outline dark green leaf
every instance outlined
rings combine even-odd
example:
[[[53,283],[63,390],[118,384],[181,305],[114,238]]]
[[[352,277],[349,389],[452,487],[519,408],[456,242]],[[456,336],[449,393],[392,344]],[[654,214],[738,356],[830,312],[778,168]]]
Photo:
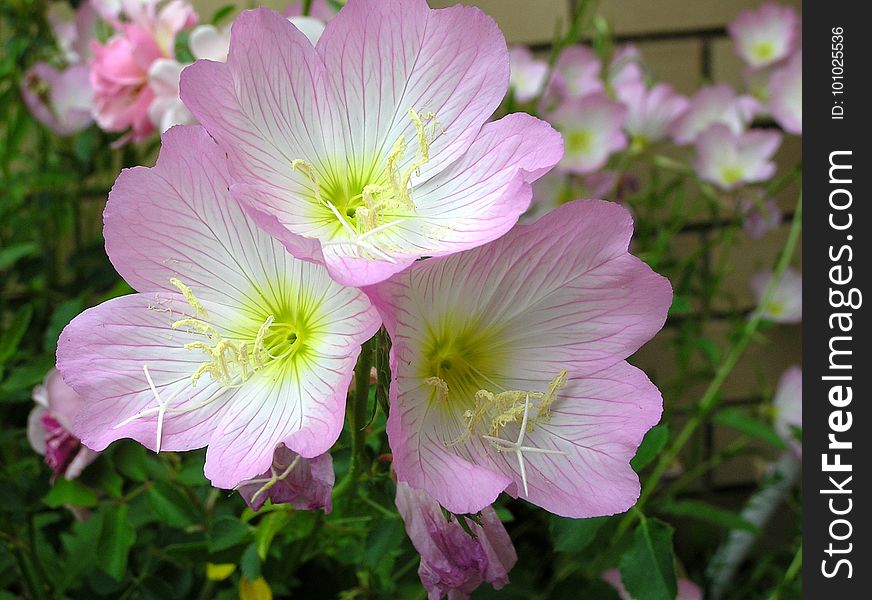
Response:
[[[32,306],[26,304],[16,312],[0,338],[0,364],[5,364],[9,359],[15,355],[22,338],[29,327],[33,312]]]
[[[240,562],[240,567],[244,576],[251,580],[257,580],[261,575],[261,562],[257,550],[257,545],[253,543],[244,550]]]
[[[54,353],[56,349],[59,336],[64,327],[78,314],[82,311],[83,303],[82,298],[73,298],[59,305],[52,315],[48,326],[44,334],[44,347],[46,352]]]
[[[735,429],[747,435],[764,441],[778,448],[784,448],[786,447],[783,441],[769,424],[753,417],[738,409],[734,408],[728,408],[719,412],[714,416],[713,421],[715,424]]]
[[[631,461],[631,465],[635,471],[640,472],[663,450],[669,438],[668,424],[662,423],[648,431],[643,440],[635,456]]]
[[[595,538],[601,527],[608,521],[608,517],[581,519],[570,519],[554,515],[550,517],[549,527],[555,550],[561,552],[582,552]]]
[[[56,508],[67,505],[79,507],[93,507],[97,505],[97,496],[95,492],[77,481],[61,478],[56,481],[54,485],[47,495],[43,498],[43,502],[48,506],[52,508]]]
[[[229,516],[223,516],[216,519],[212,524],[208,533],[208,545],[209,551],[213,553],[228,549],[251,541],[253,531],[251,527],[241,522],[238,518]]]
[[[228,4],[221,7],[214,13],[211,21],[213,25],[218,26],[230,16],[236,9],[236,4]]]
[[[199,516],[193,507],[190,500],[181,490],[166,482],[158,482],[147,491],[149,504],[156,515],[162,520],[171,526],[178,528],[185,528],[198,522]]]
[[[674,566],[672,538],[673,530],[671,526],[658,520],[643,518],[634,533],[631,545],[621,558],[619,566],[622,581],[630,596],[636,600],[675,600],[677,593],[677,585]]]
[[[9,268],[22,258],[33,256],[38,253],[39,247],[35,242],[25,242],[23,243],[13,244],[6,248],[0,249],[0,271]]]
[[[671,515],[687,517],[704,521],[730,529],[739,529],[757,533],[759,529],[736,513],[714,506],[705,502],[693,500],[683,500],[666,503],[658,507],[661,511]]]
[[[97,547],[97,556],[100,567],[108,574],[118,581],[123,579],[126,571],[129,552],[135,541],[136,535],[135,531],[128,520],[128,507],[125,503],[103,510],[103,523]]]

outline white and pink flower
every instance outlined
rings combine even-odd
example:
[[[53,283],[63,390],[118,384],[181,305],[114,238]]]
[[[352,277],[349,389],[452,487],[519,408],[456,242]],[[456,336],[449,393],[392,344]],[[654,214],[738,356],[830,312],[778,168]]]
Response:
[[[296,260],[276,241],[257,228],[229,194],[227,157],[201,127],[180,125],[165,134],[156,167],[124,170],[114,185],[103,217],[107,253],[115,268],[138,293],[113,299],[79,315],[63,330],[58,347],[58,367],[66,382],[87,400],[73,430],[91,449],[101,450],[118,438],[133,438],[152,450],[188,450],[207,446],[205,473],[215,486],[229,489],[270,470],[278,444],[310,460],[328,451],[341,432],[347,391],[361,344],[376,332],[381,320],[362,292],[336,284],[321,266]]]
[[[549,115],[549,120],[564,136],[564,155],[558,165],[559,169],[575,174],[589,174],[602,168],[612,154],[626,148],[628,140],[622,129],[628,112],[624,106],[611,100],[603,93],[594,93],[579,99],[570,99],[563,102],[558,109]]]
[[[628,113],[624,128],[631,138],[631,144],[634,149],[641,150],[666,138],[677,120],[684,114],[690,102],[686,97],[675,92],[670,84],[660,83],[649,88],[642,82],[630,82],[615,88],[618,99],[627,109]]]
[[[771,178],[776,170],[776,165],[772,159],[782,140],[780,132],[764,130],[751,130],[744,133],[735,133],[726,125],[717,122],[700,134],[696,141],[697,158],[694,162],[694,166],[700,178],[728,191],[744,184],[762,182]]]
[[[326,28],[316,47],[285,18],[265,8],[242,13],[234,24],[228,63],[199,61],[182,72],[181,96],[186,105],[229,155],[233,197],[245,205],[261,227],[280,240],[297,257],[325,265],[333,278],[349,286],[378,282],[405,268],[422,256],[439,256],[478,246],[507,232],[530,204],[531,183],[555,165],[563,154],[561,137],[546,123],[525,114],[513,114],[494,122],[487,121],[508,90],[509,60],[504,38],[495,23],[478,9],[460,6],[431,11],[424,0],[350,0]],[[391,56],[385,57],[388,38]]]
[[[577,519],[626,511],[639,497],[639,480],[629,463],[646,431],[660,419],[663,398],[644,373],[624,361],[663,326],[671,299],[670,283],[627,252],[633,223],[625,208],[603,200],[566,203],[530,225],[517,227],[495,242],[457,255],[419,262],[389,280],[366,289],[383,318],[392,340],[391,412],[386,426],[398,479],[428,493],[451,513],[475,513],[493,502],[502,490],[556,513]]]
[[[36,404],[29,416],[27,431],[28,439],[33,449],[39,454],[44,456],[46,464],[52,469],[54,479],[61,476],[67,479],[76,479],[83,470],[97,458],[99,454],[82,445],[79,439],[72,433],[73,423],[83,407],[84,401],[73,389],[66,385],[57,370],[52,369],[46,376],[42,384],[33,389],[33,399]]]
[[[677,144],[692,144],[702,132],[715,123],[725,124],[734,133],[738,134],[744,131],[761,109],[759,102],[750,96],[737,96],[731,87],[725,84],[717,84],[700,88],[691,99],[687,111],[672,125],[671,134]]]
[[[536,59],[530,49],[524,46],[514,46],[509,51],[511,68],[509,87],[513,91],[515,99],[519,102],[524,103],[533,100],[539,96],[543,90],[547,79],[549,69],[547,61]]]
[[[331,455],[327,453],[308,459],[290,450],[282,444],[275,451],[272,464],[269,469],[257,477],[243,482],[237,486],[238,491],[250,508],[256,511],[263,507],[268,498],[272,504],[289,504],[298,510],[314,510],[323,508],[326,514],[332,512],[332,493],[335,477]]]
[[[784,66],[774,72],[770,80],[770,106],[773,117],[786,132],[798,135],[802,135],[802,51],[793,55]]]
[[[44,125],[59,135],[64,136],[72,135],[88,127],[94,121],[91,115],[93,96],[89,80],[88,67],[81,64],[71,65],[61,71],[46,63],[37,63],[25,74],[21,87],[22,96],[32,115]]]
[[[763,318],[778,323],[793,324],[802,322],[802,274],[793,268],[787,268],[780,279],[776,283],[772,294],[767,303],[762,307],[761,314]],[[765,270],[756,274],[751,281],[751,288],[759,305],[763,300],[764,295],[774,276],[772,270]]]
[[[798,457],[802,457],[802,445],[797,433],[802,430],[802,371],[799,366],[793,365],[784,372],[779,380],[773,400],[775,430]]]
[[[755,10],[747,9],[740,12],[727,28],[733,41],[736,52],[750,67],[757,69],[774,64],[784,59],[799,45],[799,17],[792,7],[768,3]]]

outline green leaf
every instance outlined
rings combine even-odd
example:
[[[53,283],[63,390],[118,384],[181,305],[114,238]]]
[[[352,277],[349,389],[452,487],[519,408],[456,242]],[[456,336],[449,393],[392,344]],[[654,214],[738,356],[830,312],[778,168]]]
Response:
[[[673,547],[672,542],[673,528],[662,521],[641,517],[641,521],[634,533],[631,545],[621,558],[619,565],[622,581],[630,596],[636,600],[675,600],[677,593],[677,584],[674,568]]]
[[[265,561],[272,542],[277,533],[286,525],[289,519],[288,513],[281,511],[275,511],[266,515],[258,524],[255,534],[255,540],[258,555],[262,561]]]
[[[23,243],[14,244],[0,250],[0,270],[4,270],[14,265],[19,260],[23,258],[33,256],[37,254],[39,250],[39,246],[34,242],[25,242]]]
[[[199,516],[193,507],[190,500],[181,490],[166,482],[158,482],[148,490],[147,497],[153,512],[163,521],[172,527],[185,528],[199,522]]]
[[[230,516],[224,516],[217,518],[212,524],[207,535],[208,543],[208,548],[211,553],[219,552],[251,541],[252,537],[253,529],[249,526],[241,522],[238,518]]]
[[[257,550],[257,545],[253,543],[246,548],[241,557],[240,562],[240,567],[244,576],[251,580],[257,580],[261,575],[261,562]]]
[[[228,4],[221,7],[215,11],[211,20],[211,23],[216,26],[220,25],[224,21],[236,10],[236,4]]]
[[[635,456],[630,463],[633,469],[637,472],[641,472],[664,448],[669,438],[669,431],[667,423],[661,423],[647,432]]]
[[[738,529],[756,533],[760,530],[738,514],[712,505],[705,502],[693,500],[683,500],[666,503],[658,507],[661,511],[671,515],[693,518],[730,529]]]
[[[560,517],[554,515],[550,517],[549,527],[555,550],[561,552],[582,552],[592,543],[601,527],[608,521],[608,517],[604,517],[584,519],[572,519]]]
[[[382,519],[378,526],[372,529],[367,536],[365,547],[366,547],[365,562],[367,566],[374,569],[380,562],[383,558],[389,554],[391,550],[399,547],[405,535],[404,529],[400,519]]]
[[[0,365],[4,364],[15,355],[21,340],[29,327],[33,313],[33,309],[31,305],[25,305],[16,312],[8,326],[0,338]]]
[[[78,314],[82,311],[83,302],[82,298],[73,298],[59,305],[52,315],[48,326],[44,334],[44,347],[46,352],[54,353],[57,347],[57,342],[61,332],[66,325]]]
[[[113,462],[120,473],[130,479],[141,482],[147,480],[147,460],[146,451],[144,447],[137,443],[129,441],[121,441],[116,447],[113,456]]]
[[[48,506],[52,508],[56,508],[68,505],[79,507],[93,507],[97,505],[97,496],[95,492],[77,481],[60,478],[55,483],[47,495],[43,498],[43,502]]]
[[[29,393],[22,398],[11,395],[25,390],[28,392],[43,380],[46,374],[54,364],[54,357],[40,357],[31,359],[31,363],[10,370],[9,374],[0,386],[0,404],[24,401],[32,401]]]
[[[134,529],[128,520],[128,507],[125,503],[103,511],[103,522],[97,547],[97,553],[98,563],[103,570],[117,581],[122,581],[126,572],[129,552],[135,541],[136,534]]]
[[[717,413],[713,418],[713,422],[718,425],[735,429],[747,435],[764,441],[771,445],[782,449],[786,447],[783,441],[769,424],[757,419],[738,409],[734,408],[727,408]]]

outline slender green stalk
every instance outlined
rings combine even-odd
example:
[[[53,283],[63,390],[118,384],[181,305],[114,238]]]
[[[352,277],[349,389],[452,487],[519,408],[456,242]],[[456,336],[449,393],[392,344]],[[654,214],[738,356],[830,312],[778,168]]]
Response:
[[[310,16],[311,9],[312,5],[312,0],[304,0],[303,3],[302,12],[303,16]]]
[[[365,438],[363,431],[367,422],[367,410],[370,382],[370,376],[373,359],[374,338],[363,345],[355,370],[355,392],[348,408],[349,429],[351,438],[351,460],[349,472],[343,480],[334,488],[333,497],[335,499],[340,497],[355,487],[363,470],[363,457]]]

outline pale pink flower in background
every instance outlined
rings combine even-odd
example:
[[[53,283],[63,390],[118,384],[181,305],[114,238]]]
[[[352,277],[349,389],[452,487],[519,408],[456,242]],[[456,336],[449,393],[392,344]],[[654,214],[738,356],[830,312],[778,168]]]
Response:
[[[725,83],[701,87],[690,100],[687,111],[672,125],[671,132],[674,141],[679,144],[689,144],[694,142],[701,133],[713,124],[720,123],[728,126],[733,133],[740,133],[746,129],[761,108],[757,100],[749,96],[737,96],[732,88]]]
[[[687,579],[678,579],[676,600],[703,600],[702,590],[694,583]],[[614,587],[618,594],[621,600],[634,600],[626,589],[621,579],[620,571],[617,569],[609,569],[602,574],[602,579]]]
[[[538,97],[542,91],[546,82],[548,73],[548,65],[547,61],[536,59],[530,49],[524,46],[515,46],[510,49],[510,79],[509,86],[513,91],[516,100],[521,103],[528,102]]]
[[[487,246],[446,257],[419,262],[391,279],[365,290],[380,312],[391,337],[391,409],[387,427],[397,479],[428,493],[451,513],[474,513],[491,504],[503,490],[559,515],[580,518],[625,512],[639,497],[639,479],[629,464],[644,434],[660,419],[663,398],[643,372],[624,361],[663,326],[672,295],[669,282],[627,251],[633,225],[627,210],[614,203],[591,200],[565,203],[531,225],[520,225]]]
[[[91,113],[93,96],[89,80],[88,66],[80,64],[72,65],[62,70],[58,70],[46,63],[38,63],[26,72],[20,89],[24,101],[33,116],[47,127],[59,135],[68,136],[87,128],[93,121]]]
[[[29,416],[27,431],[28,439],[33,449],[39,454],[44,456],[46,464],[52,469],[54,479],[60,475],[67,479],[77,478],[87,466],[97,458],[99,454],[82,445],[80,441],[72,432],[73,422],[82,409],[84,401],[72,388],[65,384],[57,370],[52,369],[46,376],[42,384],[33,389],[33,399],[36,404]]]
[[[784,59],[798,46],[799,36],[799,17],[792,7],[768,3],[755,10],[747,9],[740,12],[728,26],[728,31],[733,41],[736,52],[752,68],[761,68],[778,62]]]
[[[600,77],[602,66],[600,59],[590,47],[577,45],[566,48],[561,52],[555,65],[553,73],[548,85],[548,91],[549,99],[562,100],[570,98],[583,98],[589,94],[604,91],[604,85]]]
[[[731,131],[728,126],[719,123],[711,126],[698,136],[696,143],[697,157],[694,162],[694,166],[700,178],[727,190],[733,189],[740,185],[765,181],[771,178],[776,170],[776,165],[771,159],[781,144],[782,136],[779,132],[762,130],[753,130],[737,134]]]
[[[743,229],[747,235],[753,239],[759,239],[775,229],[782,223],[783,214],[774,198],[764,198],[760,197],[746,197],[741,200],[739,209],[743,219],[742,223]]]
[[[802,430],[802,369],[798,366],[794,365],[785,370],[779,380],[773,400],[774,414],[774,425],[776,431],[797,456],[802,457],[802,449],[801,442],[797,438],[796,429]]]
[[[361,343],[373,336],[381,322],[363,292],[336,284],[321,266],[296,260],[276,241],[259,229],[230,196],[226,156],[200,126],[177,127],[165,133],[156,167],[123,170],[112,190],[103,216],[107,255],[123,278],[139,293],[116,298],[80,314],[63,331],[58,346],[58,367],[67,383],[88,400],[73,430],[92,449],[101,450],[118,438],[133,438],[152,450],[187,450],[207,446],[205,473],[215,486],[228,489],[269,470],[279,443],[308,459],[327,452],[341,432],[347,391]]]
[[[62,5],[58,3],[50,5],[47,17],[55,36],[59,48],[66,62],[71,65],[88,62],[92,54],[90,44],[92,39],[96,39],[97,14],[93,7],[87,2],[83,2],[76,11],[72,20],[67,20],[62,13]]]
[[[130,139],[141,142],[153,132],[154,124],[149,113],[155,94],[150,82],[150,70],[158,59],[173,59],[175,39],[179,32],[194,25],[198,17],[189,3],[179,0],[174,0],[164,5],[158,10],[156,2],[142,0],[123,0],[113,22],[118,32],[104,44],[93,40],[94,58],[91,63],[90,81],[94,91],[94,116],[99,126],[106,131],[119,132],[130,129]],[[155,115],[159,123],[163,121],[164,109]],[[128,140],[126,135],[120,142]]]
[[[802,135],[802,51],[796,53],[787,61],[786,65],[776,70],[770,80],[770,106],[773,117],[783,129],[789,133]]]
[[[438,600],[446,595],[451,600],[461,600],[466,598],[480,585],[485,582],[489,583],[496,589],[500,589],[509,582],[508,573],[517,561],[517,556],[511,540],[495,511],[490,505],[481,510],[480,525],[467,518],[469,529],[475,537],[471,536],[456,520],[465,517],[453,515],[448,519],[437,502],[424,491],[417,490],[400,481],[397,485],[396,504],[404,523],[407,534],[421,557],[418,573],[430,600]]]
[[[315,510],[321,508],[327,513],[332,512],[332,491],[335,479],[331,454],[327,453],[322,454],[314,458],[306,459],[282,445],[275,450],[273,461],[269,469],[256,478],[245,481],[237,486],[238,491],[250,508],[256,511],[263,507],[268,498],[274,504],[289,504],[298,510]]]
[[[204,59],[221,62],[225,62],[229,51],[230,41],[231,27],[229,26],[218,28],[210,24],[199,25],[192,30],[189,36],[189,47],[193,56],[197,59]]]
[[[182,73],[182,100],[229,155],[233,196],[244,204],[259,224],[298,257],[325,265],[334,279],[350,286],[381,281],[423,256],[439,256],[478,246],[507,232],[530,204],[532,182],[556,164],[562,155],[562,139],[548,124],[521,112],[487,123],[508,89],[509,61],[505,40],[495,23],[478,9],[460,6],[431,11],[424,0],[351,0],[328,25],[316,48],[293,25],[273,11],[259,9],[242,13],[233,25],[231,50],[226,64],[200,60]],[[385,39],[392,39],[390,60],[385,59]]]
[[[631,44],[626,44],[617,49],[612,56],[607,66],[605,79],[609,89],[614,91],[624,86],[645,84],[645,71],[643,66],[641,54],[637,47]]]
[[[686,97],[675,92],[669,84],[659,83],[649,89],[643,82],[630,82],[615,89],[618,100],[628,109],[628,115],[623,129],[631,136],[631,144],[634,149],[640,150],[665,139],[676,121],[684,114],[690,102]]]
[[[179,83],[181,72],[186,66],[173,59],[157,59],[152,64],[148,72],[149,84],[154,96],[148,108],[149,121],[162,133],[175,125],[196,123],[194,117],[181,101],[179,94]]]
[[[767,304],[762,309],[762,318],[778,323],[793,324],[802,322],[802,274],[792,268],[787,268],[783,274],[781,280],[777,282],[772,295]],[[758,304],[763,301],[763,296],[774,274],[771,270],[765,270],[756,274],[751,281],[751,287]]]
[[[560,104],[557,110],[549,114],[548,119],[564,136],[564,155],[558,165],[558,169],[576,174],[589,174],[603,167],[612,154],[627,147],[628,140],[622,129],[628,110],[622,105],[612,101],[603,92],[588,95],[581,99],[569,99]]]

